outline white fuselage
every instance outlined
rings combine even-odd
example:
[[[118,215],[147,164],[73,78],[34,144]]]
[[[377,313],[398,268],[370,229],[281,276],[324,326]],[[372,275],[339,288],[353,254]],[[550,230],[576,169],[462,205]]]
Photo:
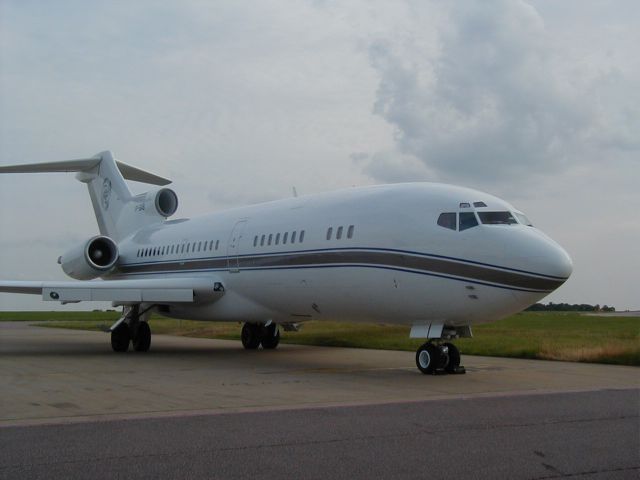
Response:
[[[442,184],[414,183],[357,188],[272,202],[225,211],[187,220],[174,220],[142,228],[119,243],[120,257],[117,268],[107,279],[187,277],[201,276],[214,279],[224,285],[225,295],[217,299],[191,303],[176,303],[158,307],[158,312],[171,317],[226,321],[294,323],[314,319],[413,324],[436,322],[456,326],[492,321],[522,310],[560,286],[572,272],[571,259],[561,247],[537,229],[523,224],[481,224],[461,231],[441,226],[438,221],[440,214],[483,211],[517,212],[511,205],[493,196],[474,190]],[[487,207],[474,207],[474,202],[483,202]]]

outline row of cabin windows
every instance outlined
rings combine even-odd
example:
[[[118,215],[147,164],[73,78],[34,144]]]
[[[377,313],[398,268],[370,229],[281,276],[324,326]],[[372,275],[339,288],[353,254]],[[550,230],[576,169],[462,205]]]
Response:
[[[344,226],[340,226],[336,229],[336,233],[335,238],[338,240],[342,239],[344,230]],[[350,225],[347,229],[346,238],[350,239],[353,238],[354,230],[354,225]],[[333,234],[333,227],[329,227],[327,231],[326,239],[331,241]]]
[[[283,245],[288,243],[292,244],[296,243],[303,243],[305,235],[305,230],[301,230],[298,235],[298,231],[293,231],[289,236],[289,232],[280,233],[272,234],[274,233],[269,234],[255,235],[253,245],[255,247],[260,246],[264,246],[279,245],[281,242]]]
[[[187,243],[138,249],[137,253],[137,257],[148,257],[189,253],[193,253],[218,250],[220,242],[219,240],[211,240],[207,241],[202,241]]]

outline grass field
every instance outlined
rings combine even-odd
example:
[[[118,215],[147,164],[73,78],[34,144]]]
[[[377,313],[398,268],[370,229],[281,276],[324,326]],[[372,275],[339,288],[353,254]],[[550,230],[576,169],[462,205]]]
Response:
[[[474,327],[474,338],[456,340],[462,353],[479,355],[633,365],[640,365],[640,317],[605,317],[585,316],[571,312],[524,312],[500,321]],[[423,340],[408,338],[409,326],[362,324],[323,321],[312,321],[305,324],[299,332],[282,332],[282,343],[401,350],[414,351]],[[97,330],[109,325],[118,318],[118,312],[0,312],[0,321],[12,320],[35,321],[50,327]],[[240,325],[186,320],[182,321],[153,317],[150,322],[153,332],[186,336],[240,340]]]

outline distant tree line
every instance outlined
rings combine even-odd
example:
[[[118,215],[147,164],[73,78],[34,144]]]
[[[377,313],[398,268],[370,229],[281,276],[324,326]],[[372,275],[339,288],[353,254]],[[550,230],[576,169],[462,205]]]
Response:
[[[547,304],[537,303],[527,308],[526,311],[567,311],[590,312],[616,312],[615,307],[605,305],[601,306],[598,304],[594,305],[586,304],[579,304],[557,303],[550,302]]]

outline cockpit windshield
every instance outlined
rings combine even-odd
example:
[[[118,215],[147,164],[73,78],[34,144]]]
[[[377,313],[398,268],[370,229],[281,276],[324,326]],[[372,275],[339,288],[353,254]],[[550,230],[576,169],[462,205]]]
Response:
[[[511,212],[507,211],[494,211],[492,212],[478,212],[478,215],[482,224],[496,225],[500,224],[505,225],[517,224],[518,222]]]

